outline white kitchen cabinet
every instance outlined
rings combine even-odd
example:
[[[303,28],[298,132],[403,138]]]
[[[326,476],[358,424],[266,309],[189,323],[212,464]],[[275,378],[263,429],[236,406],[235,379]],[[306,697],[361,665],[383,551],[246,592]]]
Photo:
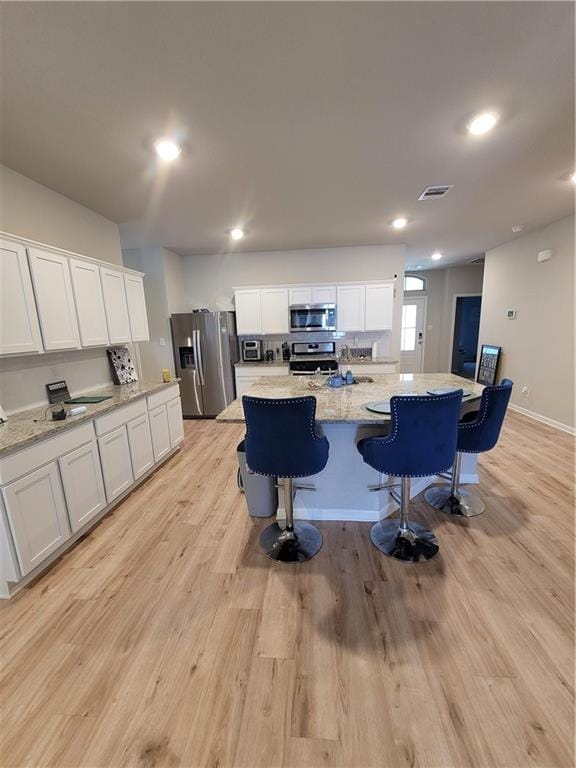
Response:
[[[127,423],[127,428],[132,467],[134,478],[137,479],[146,473],[154,465],[154,459],[148,414],[145,413]]]
[[[181,403],[181,398],[177,397],[166,404],[169,432],[170,442],[172,449],[184,439],[184,428]]]
[[[80,343],[74,298],[70,274],[69,259],[63,255],[43,249],[29,248],[28,254],[44,349],[48,351],[79,348]]]
[[[43,350],[29,267],[24,246],[5,240],[0,240],[0,355],[43,352]]]
[[[98,265],[87,261],[70,259],[70,268],[81,343],[82,347],[103,346],[109,343],[100,273]]]
[[[73,533],[81,528],[92,518],[106,507],[106,499],[98,449],[96,442],[92,441],[87,444],[78,448],[58,459],[70,523]]]
[[[121,344],[131,341],[130,325],[124,278],[124,273],[107,267],[100,267],[100,271],[109,339],[110,344]]]
[[[155,463],[159,461],[170,452],[171,448],[166,404],[162,404],[149,412],[150,426]]]
[[[125,273],[124,277],[130,327],[131,338],[132,342],[150,341],[144,289],[142,276]]]
[[[312,303],[312,287],[295,287],[289,288],[289,305],[304,305]]]
[[[265,288],[261,290],[261,309],[262,315],[261,326],[263,334],[280,334],[289,333],[288,291],[286,288]]]
[[[261,293],[260,289],[242,289],[235,291],[235,303],[237,330],[238,335],[262,334],[262,322]]]
[[[312,288],[312,303],[317,304],[328,304],[335,303],[337,298],[336,286],[316,286]]]
[[[249,390],[251,386],[257,382],[263,376],[284,376],[289,374],[289,367],[287,364],[283,365],[273,365],[265,363],[250,365],[235,365],[236,392],[236,397],[239,398]]]
[[[336,310],[337,318],[337,327],[339,331],[363,331],[365,324],[365,285],[337,286],[337,306]]]
[[[355,363],[347,364],[342,364],[342,370],[347,371],[349,367],[353,374],[361,376],[366,375],[378,374],[395,373],[397,369],[397,364],[391,363],[353,364]]]
[[[70,530],[66,510],[66,506],[57,464],[54,460],[45,466],[7,485],[3,490],[3,495],[12,536],[22,575],[29,573],[41,563],[70,537]]]
[[[394,283],[383,283],[381,284],[372,284],[366,285],[365,292],[365,331],[377,331],[391,329],[393,322]]]
[[[131,460],[126,427],[122,426],[98,439],[98,444],[107,499],[109,503],[119,496],[133,484],[133,477]]]

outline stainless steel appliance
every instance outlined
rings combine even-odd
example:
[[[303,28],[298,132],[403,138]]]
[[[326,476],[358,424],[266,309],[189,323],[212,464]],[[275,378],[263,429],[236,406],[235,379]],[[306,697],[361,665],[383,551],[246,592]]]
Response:
[[[262,344],[261,340],[242,340],[242,357],[243,361],[262,361]]]
[[[291,305],[289,308],[290,328],[291,332],[332,331],[336,331],[336,304],[303,304],[301,305]]]
[[[238,345],[234,312],[197,312],[188,314],[176,314],[171,316],[171,324],[176,374],[181,379],[180,386],[183,414],[185,418],[202,417],[214,417],[235,398],[235,388],[233,364],[238,361]]]
[[[289,364],[289,370],[291,375],[313,375],[319,368],[322,375],[328,375],[338,369],[338,364],[335,347],[335,342],[320,342],[316,343],[296,342],[292,344],[292,353]]]

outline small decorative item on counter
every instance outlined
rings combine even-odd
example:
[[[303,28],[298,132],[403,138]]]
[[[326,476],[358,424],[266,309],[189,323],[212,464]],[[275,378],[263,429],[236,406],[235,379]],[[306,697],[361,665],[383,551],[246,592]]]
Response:
[[[346,373],[346,384],[349,385],[354,383],[354,380],[352,372],[350,368],[349,367]]]
[[[112,377],[114,384],[119,385],[137,382],[138,378],[135,367],[129,355],[127,347],[115,347],[106,349],[111,369]]]
[[[165,368],[166,369],[162,369],[162,381],[165,383],[169,383],[171,380],[171,374],[169,369]]]
[[[338,373],[329,377],[328,382],[329,386],[333,388],[338,388],[343,386],[344,381],[341,375]]]

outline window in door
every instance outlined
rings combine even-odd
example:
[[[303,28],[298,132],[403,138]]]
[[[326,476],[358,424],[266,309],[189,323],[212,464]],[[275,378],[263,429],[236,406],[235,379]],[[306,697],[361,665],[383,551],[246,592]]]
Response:
[[[404,303],[402,310],[401,341],[401,352],[414,351],[416,347],[416,334],[417,312],[417,304]]]

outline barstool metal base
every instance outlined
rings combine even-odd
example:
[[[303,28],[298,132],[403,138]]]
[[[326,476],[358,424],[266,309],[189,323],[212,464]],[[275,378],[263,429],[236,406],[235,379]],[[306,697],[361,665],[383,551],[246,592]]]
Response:
[[[485,504],[481,499],[465,490],[461,489],[452,492],[450,488],[433,487],[426,490],[424,494],[425,499],[432,507],[449,515],[469,517],[477,516],[483,513],[485,509]]]
[[[413,522],[408,522],[409,532],[402,532],[397,519],[386,519],[375,524],[371,530],[371,539],[374,545],[387,556],[403,562],[424,562],[430,560],[436,556],[439,550],[438,542],[433,533],[420,524]]]
[[[260,545],[265,554],[270,558],[276,561],[288,563],[297,562],[303,562],[312,558],[322,547],[322,536],[319,530],[312,524],[305,522],[294,522],[294,531],[290,533],[276,523],[267,526],[260,535]]]

